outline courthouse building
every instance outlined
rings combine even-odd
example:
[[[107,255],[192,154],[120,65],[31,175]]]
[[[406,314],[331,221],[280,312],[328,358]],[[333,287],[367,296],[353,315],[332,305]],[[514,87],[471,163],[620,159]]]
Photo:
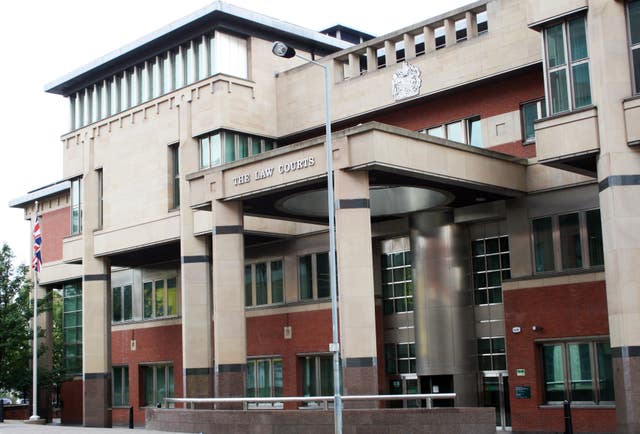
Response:
[[[342,388],[345,395],[456,392],[456,400],[439,405],[496,407],[496,427],[521,432],[564,431],[562,401],[571,400],[575,432],[640,432],[640,87],[640,0],[481,0],[377,38],[340,25],[319,33],[218,1],[48,84],[45,91],[69,99],[71,124],[62,136],[63,180],[10,202],[32,220],[37,200],[40,204],[44,267],[39,276],[40,292],[61,289],[64,296],[64,358],[70,379],[62,389],[62,422],[99,426],[126,423],[131,405],[136,423],[143,424],[145,407],[163,403],[164,397],[311,396],[332,394],[331,336],[323,68],[298,58],[274,57],[271,44],[279,39],[330,70]],[[273,408],[299,408],[276,403]]]

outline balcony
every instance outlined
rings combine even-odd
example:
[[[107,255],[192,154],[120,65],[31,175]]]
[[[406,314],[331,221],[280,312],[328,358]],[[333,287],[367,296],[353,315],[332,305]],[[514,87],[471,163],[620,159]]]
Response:
[[[597,108],[593,107],[587,108],[539,120],[535,124],[536,145],[538,161],[542,164],[596,178],[596,169],[597,155],[600,149],[598,130]]]

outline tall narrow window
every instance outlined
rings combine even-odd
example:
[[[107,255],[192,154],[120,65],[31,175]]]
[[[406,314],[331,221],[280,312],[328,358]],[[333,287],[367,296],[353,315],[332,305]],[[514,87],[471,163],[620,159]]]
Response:
[[[171,173],[170,171],[171,194],[171,208],[175,209],[180,206],[180,193],[179,152],[179,147],[177,143],[169,147],[170,161],[170,165]]]
[[[633,73],[633,93],[640,93],[640,0],[627,1],[627,8],[628,28],[631,62]]]
[[[382,269],[383,311],[385,315],[397,313],[413,312],[413,291],[412,270],[411,266],[412,262],[411,252],[407,250],[402,252],[387,253],[382,256]]]
[[[128,366],[113,366],[113,407],[122,407],[129,406],[129,370]]]
[[[501,303],[502,301],[502,280],[510,278],[510,267],[509,244],[508,236],[502,236],[500,237],[491,237],[483,239],[477,239],[472,241],[472,261],[473,279],[475,298],[475,304],[479,305]]]
[[[580,230],[579,213],[571,213],[573,214],[559,215],[559,223],[561,250],[562,265],[563,269],[577,268],[582,267],[582,247],[580,237]]]
[[[591,266],[597,266],[604,265],[604,259],[602,235],[602,230],[600,210],[596,209],[585,212],[586,220],[588,242],[590,263]]]
[[[104,201],[103,196],[104,192],[103,171],[102,169],[96,169],[98,180],[98,192],[97,196],[98,208],[98,228],[103,228],[104,216]]]
[[[80,281],[73,283],[65,284],[63,288],[63,316],[64,366],[67,374],[75,374],[82,373],[82,289]]]
[[[82,231],[82,211],[81,200],[82,196],[81,187],[81,179],[76,179],[71,182],[71,234],[74,235],[80,234]]]
[[[546,109],[544,100],[532,101],[521,105],[521,113],[523,133],[523,141],[526,143],[530,143],[535,141],[535,135],[534,122],[538,119],[546,117]]]
[[[252,359],[247,361],[246,390],[247,397],[279,397],[283,396],[282,358],[263,358],[261,359]],[[273,403],[274,407],[282,408],[282,403]],[[255,407],[255,404],[249,406]]]
[[[112,290],[112,321],[114,322],[129,321],[133,319],[132,304],[132,285],[126,285],[119,287],[114,287]]]
[[[552,227],[552,217],[546,217],[544,218],[536,219],[532,221],[533,229],[534,255],[536,272],[552,271],[555,269]]]
[[[581,16],[551,26],[545,29],[545,55],[548,78],[548,92],[551,114],[555,114],[591,105],[591,96],[589,70],[589,60],[588,56],[586,18]]]
[[[178,291],[176,278],[170,278],[165,280],[160,279],[153,281],[148,281],[143,283],[143,319],[149,319],[176,316],[178,313]]]

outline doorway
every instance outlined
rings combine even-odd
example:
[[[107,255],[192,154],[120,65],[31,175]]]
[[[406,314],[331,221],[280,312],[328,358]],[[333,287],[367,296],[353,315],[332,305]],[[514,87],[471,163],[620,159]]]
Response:
[[[493,372],[485,372],[482,379],[482,404],[486,407],[494,407],[496,412],[496,426],[498,430],[511,431],[511,420],[509,394],[508,372],[504,371],[495,371]]]

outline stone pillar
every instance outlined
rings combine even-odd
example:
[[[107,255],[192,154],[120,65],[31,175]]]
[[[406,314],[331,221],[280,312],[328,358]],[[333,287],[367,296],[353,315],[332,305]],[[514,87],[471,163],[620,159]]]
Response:
[[[244,258],[242,202],[222,202],[214,199],[212,205],[213,218],[212,239],[212,265],[214,328],[215,390],[216,397],[240,397],[245,395],[246,347],[246,328],[244,298]],[[230,408],[239,406],[224,406]]]
[[[370,200],[369,191],[369,178],[367,172],[350,172],[334,170],[336,209],[336,246],[337,252],[340,336],[343,373],[344,395],[378,394],[376,326],[372,254]],[[369,402],[362,405],[371,406],[376,404]]]
[[[367,72],[372,72],[377,70],[378,65],[377,54],[377,50],[373,47],[367,47],[366,51],[367,65]]]
[[[213,349],[211,323],[212,319],[212,294],[210,288],[210,258],[206,240],[194,236],[194,212],[191,205],[189,184],[184,175],[198,170],[199,152],[198,141],[192,138],[191,117],[191,98],[184,97],[178,107],[180,118],[179,170],[180,178],[180,238],[181,272],[182,342],[183,376],[183,389],[185,397],[213,397]]]
[[[415,43],[415,39],[414,35],[407,33],[406,32],[403,36],[404,47],[405,57],[405,61],[416,57]]]
[[[477,37],[477,17],[475,12],[467,11],[465,14],[465,18],[467,29],[467,39],[471,39]]]
[[[637,235],[640,224],[640,152],[626,144],[626,129],[622,101],[632,95],[625,7],[625,2],[613,2],[605,0],[590,0],[587,18],[592,98],[598,109],[598,128],[600,151],[597,168],[600,194],[599,195],[603,235],[608,313],[613,362],[617,425],[617,432],[622,433],[640,432],[640,316],[640,305],[638,297],[640,290],[640,280],[637,269],[640,262],[640,239]]]
[[[394,41],[387,40],[384,42],[385,56],[385,65],[388,67],[397,63],[396,54],[396,45]]]
[[[110,288],[110,263],[108,258],[95,258],[94,252],[93,232],[99,228],[99,207],[98,200],[99,178],[94,166],[93,138],[89,138],[85,143],[85,156],[84,175],[82,181],[82,223],[83,245],[82,325],[83,337],[83,424],[88,427],[111,427],[112,423],[111,404],[111,311]]]
[[[425,49],[425,53],[429,53],[435,51],[436,47],[435,40],[435,33],[433,28],[426,25],[423,29]]]
[[[455,20],[449,18],[444,20],[445,42],[445,46],[448,47],[453,46],[456,42],[457,38],[456,37]]]

